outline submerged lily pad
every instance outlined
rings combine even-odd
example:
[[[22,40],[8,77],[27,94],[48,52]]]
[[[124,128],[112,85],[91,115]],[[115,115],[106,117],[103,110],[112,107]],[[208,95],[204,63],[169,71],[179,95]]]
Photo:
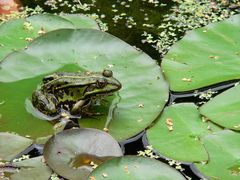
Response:
[[[156,124],[154,126],[147,130],[147,135],[150,145],[153,145],[153,148],[157,150],[160,154],[166,157],[176,160],[187,162],[205,161],[208,159],[208,155],[201,141],[201,137],[209,133],[207,129],[207,123],[202,122],[201,118],[196,106],[190,103],[184,103],[180,104],[176,104],[165,108],[163,113]]]
[[[77,180],[85,179],[92,170],[94,165],[98,165],[108,159],[115,157],[122,156],[122,151],[118,143],[108,134],[102,131],[94,129],[82,128],[80,129],[76,129],[66,130],[59,133],[53,136],[46,144],[44,148],[44,157],[48,165],[58,174],[64,177],[72,180],[76,179]]]
[[[239,44],[240,40],[239,32],[240,26],[240,15],[235,15],[228,19],[220,22],[210,24],[202,28],[197,29],[187,33],[185,37],[171,47],[170,51],[168,53],[164,58],[162,62],[162,67],[167,80],[170,84],[170,89],[173,91],[187,91],[234,79],[240,79],[239,63],[240,57],[240,48]]]
[[[168,98],[168,88],[167,84],[164,80],[159,67],[154,60],[144,53],[139,51],[117,38],[101,31],[86,29],[75,30],[68,29],[64,29],[50,32],[38,38],[30,44],[28,48],[19,52],[13,53],[0,63],[0,102],[5,101],[6,103],[0,107],[2,115],[1,121],[8,119],[5,125],[0,128],[0,130],[9,130],[24,133],[16,127],[8,125],[10,122],[14,123],[24,121],[23,127],[33,127],[28,125],[29,121],[33,123],[38,121],[29,113],[25,109],[25,101],[31,96],[31,92],[35,89],[40,82],[42,77],[47,74],[50,74],[56,71],[87,71],[102,72],[103,69],[112,69],[114,77],[120,81],[122,85],[122,89],[107,99],[109,101],[103,103],[100,107],[102,115],[89,118],[80,119],[80,123],[81,127],[89,127],[102,129],[107,128],[110,134],[118,140],[123,140],[135,135],[150,125],[153,120],[157,117],[163,108]],[[29,134],[33,134],[32,130],[27,130]],[[16,112],[16,107],[21,110]],[[27,115],[28,119],[24,119]],[[32,122],[29,119],[34,119]]]
[[[219,125],[224,127],[236,130],[240,130],[240,118],[239,120],[240,114],[240,85],[238,85],[220,94],[212,99],[202,106],[200,108],[200,113],[205,116],[210,120]]]
[[[178,180],[185,179],[181,174],[173,168],[157,160],[145,157],[135,156],[126,156],[122,157],[114,158],[105,162],[96,168],[89,176],[88,180],[95,179],[99,180],[108,179],[115,179],[134,180],[132,179],[141,180],[146,180],[144,179],[153,180],[159,179],[169,180],[176,179]]]
[[[50,178],[52,172],[50,168],[44,163],[44,160],[42,156],[40,156],[38,157],[29,159],[17,162],[6,164],[6,167],[3,166],[2,171],[3,173],[4,171],[4,176],[1,178],[9,178],[12,180],[30,180],[34,179],[41,180],[46,180]],[[1,171],[1,166],[0,168],[0,173]]]
[[[20,136],[16,134],[5,132],[0,132],[0,161],[2,160],[6,161],[10,161],[11,160],[24,150],[31,145],[33,141],[30,139]]]
[[[41,15],[36,15],[29,17],[25,19],[17,19],[8,21],[4,23],[0,26],[0,61],[9,53],[18,49],[23,49],[28,43],[28,42],[42,34],[56,29],[65,28],[91,28],[98,29],[98,26],[96,22],[90,18],[79,14],[74,15],[66,14],[62,16],[55,15],[51,14],[39,14]]]
[[[236,180],[240,179],[240,143],[239,145],[240,139],[240,134],[236,132],[234,132],[230,130],[224,130],[212,134],[207,136],[203,138],[203,142],[205,147],[208,152],[209,156],[209,161],[205,163],[197,163],[195,164],[198,170],[210,179],[227,179]]]

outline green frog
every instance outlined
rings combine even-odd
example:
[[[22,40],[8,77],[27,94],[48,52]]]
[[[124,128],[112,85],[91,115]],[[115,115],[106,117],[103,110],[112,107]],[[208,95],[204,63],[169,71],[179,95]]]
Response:
[[[67,111],[72,115],[76,115],[80,117],[84,115],[90,115],[89,108],[97,103],[106,96],[110,95],[114,92],[118,91],[121,87],[121,83],[117,79],[113,77],[113,74],[111,70],[104,70],[101,72],[88,72],[82,73],[74,72],[59,72],[46,76],[43,78],[41,87],[33,92],[32,97],[32,103],[35,108],[45,115],[53,117],[58,116],[62,113]]]

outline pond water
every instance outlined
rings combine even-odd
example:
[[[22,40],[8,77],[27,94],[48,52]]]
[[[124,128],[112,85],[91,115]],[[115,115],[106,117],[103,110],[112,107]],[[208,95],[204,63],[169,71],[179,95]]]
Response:
[[[153,3],[149,3],[149,1],[137,0],[120,1],[120,0],[115,1],[103,0],[99,0],[94,3],[94,5],[89,6],[90,10],[75,11],[74,14],[79,12],[87,14],[96,13],[101,18],[102,22],[106,23],[108,28],[107,32],[140,49],[156,60],[160,63],[163,54],[154,48],[151,43],[143,43],[144,39],[143,35],[145,31],[157,37],[158,33],[160,33],[162,29],[154,28],[162,23],[164,15],[169,14],[170,12],[170,8],[175,4],[174,1],[162,0],[160,4],[158,1],[150,1]],[[137,151],[145,149],[148,144],[148,142],[144,131],[138,135],[130,139],[120,143],[125,154],[137,154]],[[178,93],[170,92],[170,96],[168,104],[184,102],[193,102],[199,106],[204,100],[205,102],[209,99],[200,99],[197,97],[195,92]],[[69,2],[58,9],[55,9],[45,4],[45,1],[40,0],[36,2],[24,0],[22,2],[24,6],[28,6],[33,8],[37,5],[43,7],[45,12],[60,12],[71,13],[72,9],[68,4],[74,5],[78,3],[78,1],[71,3]],[[230,81],[232,82],[223,83],[198,90],[198,93],[211,91],[218,92],[212,95],[214,96],[227,89],[234,86],[237,81]],[[193,179],[200,179],[202,178],[200,174],[192,169],[191,165],[183,164],[184,171],[182,173]],[[35,156],[41,154],[41,147],[35,147],[35,146],[30,149],[30,155]],[[91,4],[93,1],[81,1],[82,4],[86,3]],[[159,159],[163,162],[168,163],[167,159],[161,158]],[[177,34],[179,39],[183,34]],[[57,5],[61,4],[59,0]]]

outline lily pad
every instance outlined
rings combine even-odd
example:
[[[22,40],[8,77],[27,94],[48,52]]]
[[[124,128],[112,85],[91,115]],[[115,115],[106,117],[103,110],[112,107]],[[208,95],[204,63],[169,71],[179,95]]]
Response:
[[[66,19],[72,23],[75,27],[81,28],[98,29],[99,29],[99,27],[96,21],[91,18],[88,17],[82,14],[61,14],[60,16]]]
[[[162,62],[162,67],[167,80],[170,84],[170,89],[173,91],[188,91],[230,80],[240,79],[239,63],[240,55],[240,48],[239,44],[240,40],[239,32],[240,26],[240,15],[235,15],[228,19],[220,22],[210,24],[202,28],[197,29],[187,33],[182,40],[173,45],[169,52],[164,58]]]
[[[44,160],[42,156],[40,156],[38,157],[29,159],[17,162],[14,162],[9,164],[5,167],[3,166],[4,177],[2,178],[9,178],[12,180],[32,180],[33,178],[39,180],[45,180],[50,178],[52,172],[50,168],[44,163]],[[0,171],[1,173],[1,169],[0,167]]]
[[[211,132],[215,132],[223,130],[224,128],[216,124],[211,121],[207,121],[206,123],[208,124],[208,128]]]
[[[110,135],[102,131],[94,129],[82,128],[80,129],[76,129],[66,130],[59,133],[55,135],[45,144],[44,151],[44,157],[48,165],[58,174],[68,179],[75,180],[85,179],[92,170],[93,165],[99,165],[104,161],[113,157],[122,156],[122,151],[117,141],[113,139]]]
[[[164,156],[175,160],[187,162],[206,161],[208,157],[207,153],[201,141],[201,137],[209,133],[207,129],[208,124],[203,122],[198,111],[196,106],[191,103],[183,103],[181,104],[176,104],[165,108],[163,113],[156,124],[154,126],[147,130],[147,135],[149,142],[160,154]]]
[[[207,136],[203,138],[203,142],[209,155],[209,161],[206,163],[197,163],[195,164],[198,170],[210,179],[227,179],[236,180],[240,179],[240,143],[239,145],[240,138],[240,134],[236,132],[234,132],[230,130],[224,130],[212,134]]]
[[[205,116],[210,120],[219,125],[230,129],[236,130],[240,130],[240,118],[239,120],[240,114],[240,95],[239,97],[240,91],[240,85],[238,85],[218,95],[200,107],[200,113]]]
[[[90,174],[88,179],[95,179],[99,180],[104,179],[116,179],[133,180],[131,179],[144,180],[146,179],[151,180],[162,179],[166,180],[179,179],[177,180],[185,179],[181,174],[173,168],[161,162],[154,159],[144,157],[136,156],[126,156],[122,157],[114,158],[105,162],[99,166]]]
[[[89,127],[101,129],[107,128],[110,134],[120,141],[133,136],[137,134],[150,125],[159,114],[163,108],[168,98],[168,86],[161,73],[160,68],[149,56],[144,53],[139,51],[117,38],[107,33],[95,30],[85,29],[74,30],[72,29],[63,29],[50,32],[38,38],[29,45],[27,49],[9,55],[0,65],[0,91],[5,93],[0,93],[0,101],[7,101],[0,108],[2,115],[2,119],[9,119],[6,125],[11,122],[14,123],[24,120],[21,117],[30,116],[24,123],[24,127],[29,127],[28,122],[31,118],[36,122],[32,115],[26,111],[24,105],[25,100],[31,96],[31,92],[35,89],[40,82],[42,77],[47,74],[50,74],[56,71],[87,71],[102,72],[103,69],[112,69],[114,77],[120,81],[122,85],[122,89],[106,100],[109,100],[100,106],[102,115],[94,117],[80,119],[80,123],[81,127]],[[11,131],[19,131],[16,127],[11,126]],[[16,114],[16,107],[21,110]],[[3,125],[0,130],[5,129]],[[18,101],[18,105],[13,103]],[[18,89],[17,93],[14,89]],[[17,133],[24,133],[20,131]]]
[[[42,34],[56,29],[65,28],[91,28],[98,29],[98,26],[96,22],[90,18],[78,14],[74,15],[70,15],[66,14],[62,17],[57,15],[49,14],[42,14],[38,15],[31,16],[25,19],[17,19],[8,21],[4,23],[0,26],[0,61],[9,53],[18,49],[22,49],[27,46],[28,42]]]
[[[11,160],[24,150],[31,145],[33,141],[30,139],[20,136],[16,134],[5,132],[0,132],[0,160],[9,161]]]

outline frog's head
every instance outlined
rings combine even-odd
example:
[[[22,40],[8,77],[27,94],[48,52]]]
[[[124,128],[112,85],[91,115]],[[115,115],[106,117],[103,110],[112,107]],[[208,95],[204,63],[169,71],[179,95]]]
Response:
[[[51,74],[44,77],[43,78],[42,80],[43,84],[46,84],[50,82],[59,77],[56,73],[52,74]]]
[[[111,70],[103,70],[103,72],[98,74],[97,76],[98,77],[93,79],[95,79],[93,84],[92,84],[88,87],[86,92],[85,93],[85,97],[94,96],[94,95],[103,94],[108,94],[120,90],[122,86],[120,82],[115,78],[114,79],[113,74]]]
[[[57,115],[58,112],[56,107],[57,101],[55,97],[51,94],[43,93],[42,91],[38,90],[37,90],[33,92],[32,97],[32,102],[33,106],[39,110],[41,112],[46,115],[53,116]]]

